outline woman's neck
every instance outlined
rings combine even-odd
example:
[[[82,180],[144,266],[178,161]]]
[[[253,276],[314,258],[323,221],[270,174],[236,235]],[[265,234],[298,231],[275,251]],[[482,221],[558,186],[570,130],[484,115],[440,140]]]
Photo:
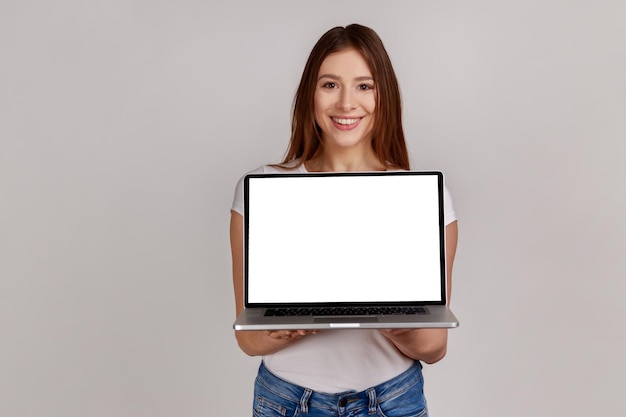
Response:
[[[331,172],[354,171],[385,171],[388,167],[378,159],[372,149],[358,151],[353,149],[349,151],[339,152],[326,152],[322,147],[316,155],[311,159],[305,162],[305,168],[310,172]]]

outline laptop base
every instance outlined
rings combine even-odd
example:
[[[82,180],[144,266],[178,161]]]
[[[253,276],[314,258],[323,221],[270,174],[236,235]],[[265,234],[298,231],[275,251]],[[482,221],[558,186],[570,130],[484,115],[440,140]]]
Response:
[[[265,308],[246,308],[239,316],[233,325],[234,329],[239,331],[252,330],[311,330],[334,329],[382,329],[415,328],[458,328],[459,322],[447,306],[427,305],[428,314],[400,315],[390,315],[338,317],[330,316],[265,316]]]

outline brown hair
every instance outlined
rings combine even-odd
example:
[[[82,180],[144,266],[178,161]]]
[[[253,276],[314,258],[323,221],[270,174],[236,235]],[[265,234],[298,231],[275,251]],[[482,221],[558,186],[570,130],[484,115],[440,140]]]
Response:
[[[372,136],[372,144],[374,151],[382,163],[403,169],[409,169],[409,159],[402,126],[402,113],[400,92],[396,76],[388,55],[380,38],[372,29],[358,24],[352,24],[345,27],[336,27],[326,32],[313,47],[304,69],[294,100],[291,135],[289,146],[282,164],[299,160],[299,165],[314,157],[321,144],[321,131],[315,122],[314,111],[314,98],[319,70],[325,58],[329,55],[352,47],[361,54],[372,72],[376,89],[376,103]]]

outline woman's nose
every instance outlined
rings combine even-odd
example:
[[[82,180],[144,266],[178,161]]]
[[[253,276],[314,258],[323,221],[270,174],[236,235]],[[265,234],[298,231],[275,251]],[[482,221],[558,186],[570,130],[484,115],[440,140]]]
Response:
[[[340,93],[339,100],[337,104],[338,108],[339,108],[345,112],[349,111],[355,108],[356,106],[355,102],[355,98],[353,92],[348,89],[343,89]]]

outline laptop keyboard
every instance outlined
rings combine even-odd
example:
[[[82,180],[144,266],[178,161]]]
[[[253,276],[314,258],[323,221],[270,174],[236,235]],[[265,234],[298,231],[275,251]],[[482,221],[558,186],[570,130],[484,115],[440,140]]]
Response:
[[[426,308],[419,306],[412,306],[404,307],[401,306],[397,307],[325,307],[303,308],[274,308],[265,310],[265,316],[357,316],[380,315],[402,315],[427,314]]]

